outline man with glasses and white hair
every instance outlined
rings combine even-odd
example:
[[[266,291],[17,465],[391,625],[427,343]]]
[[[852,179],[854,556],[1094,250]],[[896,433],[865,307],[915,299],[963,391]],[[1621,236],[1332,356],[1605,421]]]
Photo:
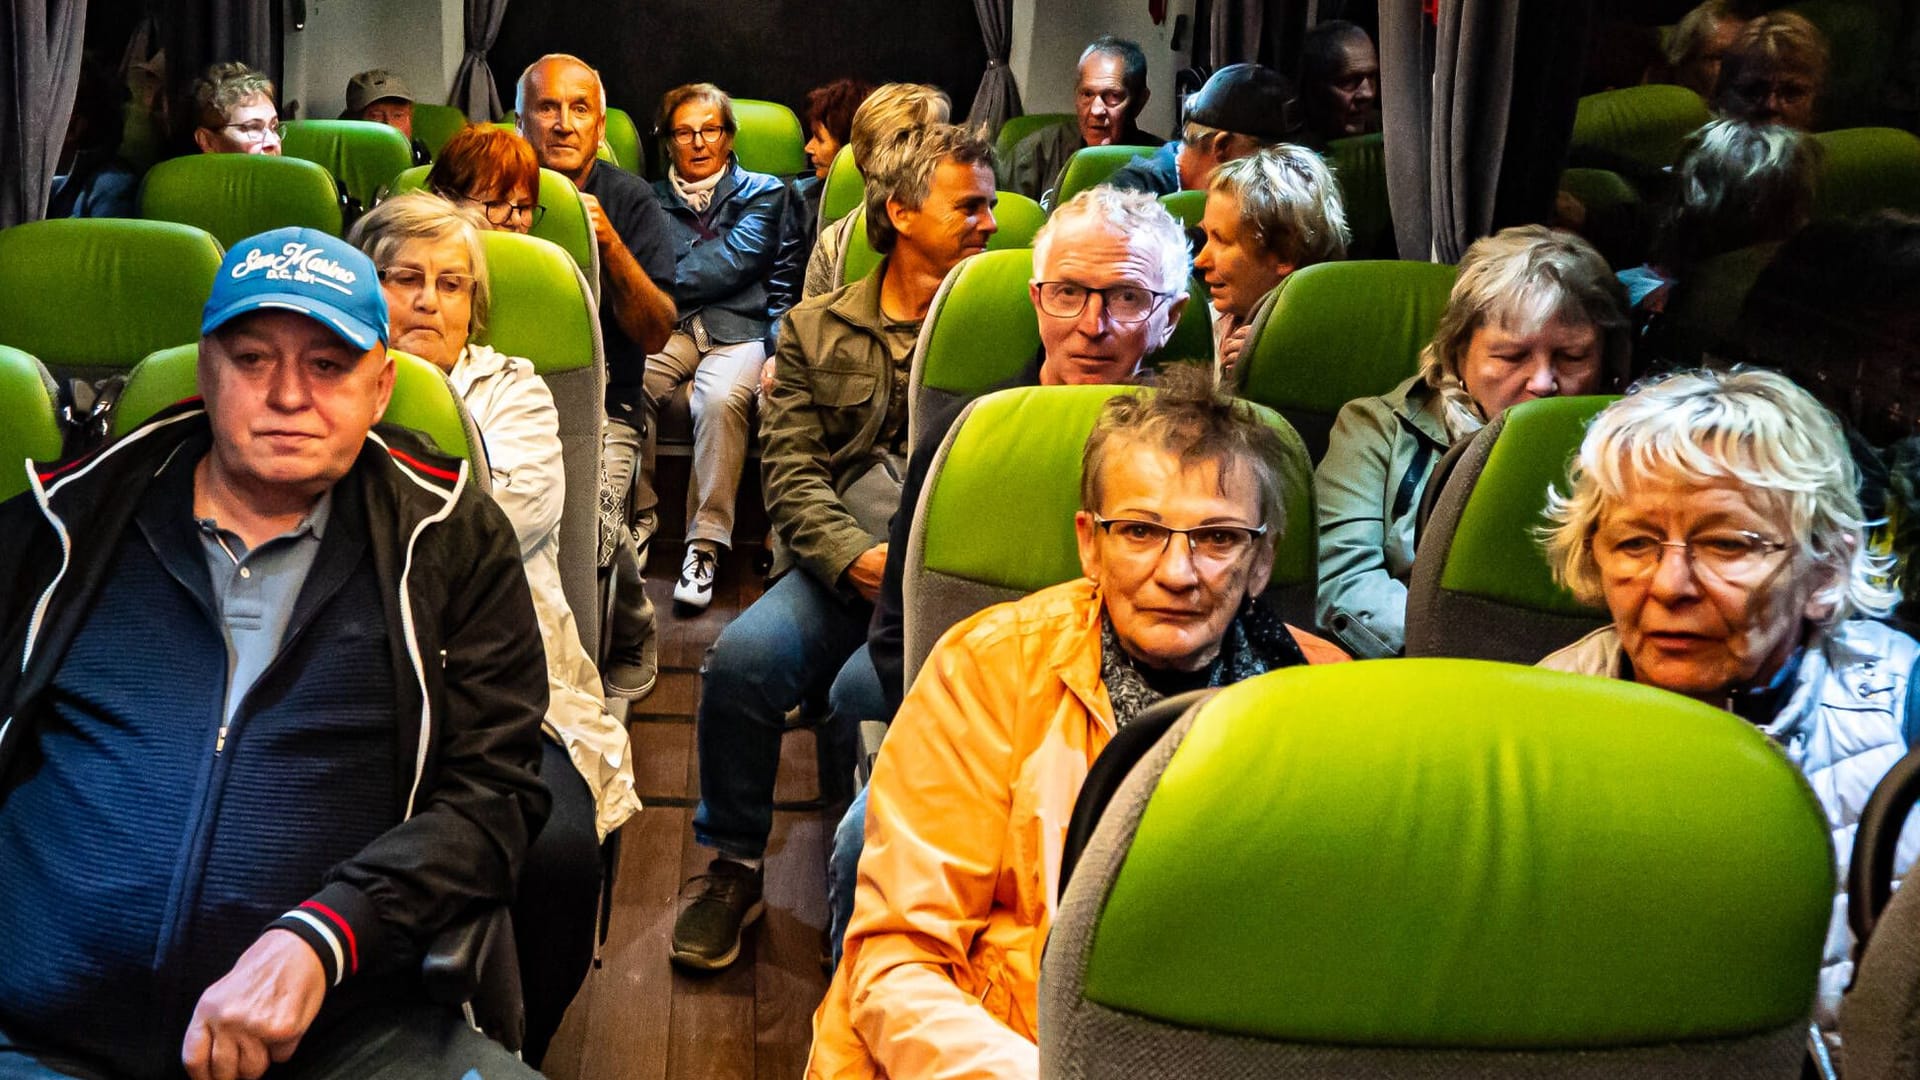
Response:
[[[607,371],[601,502],[602,564],[613,566],[617,601],[608,629],[610,651],[602,674],[609,695],[638,700],[651,691],[658,671],[653,609],[643,590],[642,571],[655,522],[630,510],[645,439],[644,379],[648,355],[665,348],[678,317],[672,293],[676,268],[670,224],[651,186],[639,177],[596,158],[606,124],[606,99],[599,73],[577,57],[551,53],[531,63],[517,82],[517,129],[534,150],[540,166],[565,175],[579,189],[591,217],[602,266],[600,317]]]
[[[1068,817],[1091,764],[1115,733],[1165,696],[1229,684],[1286,666],[1346,659],[1337,647],[1289,626],[1252,600],[1266,588],[1281,532],[1311,525],[1284,520],[1279,434],[1248,405],[1220,392],[1202,365],[1176,365],[1153,392],[1112,397],[1087,439],[1076,531],[1083,577],[977,613],[945,632],[902,705],[873,774],[854,914],[828,996],[816,1013],[808,1078],[953,1075],[1036,1078],[1037,975],[1052,914]]]
[[[1585,603],[1606,606],[1614,622],[1542,660],[1542,667],[1638,681],[1725,708],[1758,726],[1808,777],[1831,823],[1840,889],[1836,895],[1816,1014],[1825,1029],[1852,974],[1845,887],[1856,822],[1880,777],[1908,751],[1907,689],[1920,648],[1913,638],[1878,621],[1898,599],[1887,583],[1890,558],[1874,554],[1858,498],[1859,477],[1838,421],[1806,392],[1776,372],[1685,372],[1639,389],[1601,413],[1588,430],[1572,469],[1572,495],[1549,494],[1547,549],[1557,578]],[[1903,877],[1915,852],[1903,841],[1895,873]]]

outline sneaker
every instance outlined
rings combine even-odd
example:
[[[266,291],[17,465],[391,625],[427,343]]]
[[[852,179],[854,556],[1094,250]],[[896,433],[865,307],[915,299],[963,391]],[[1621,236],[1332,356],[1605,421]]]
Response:
[[[607,696],[635,701],[645,698],[655,687],[658,670],[658,640],[653,626],[649,623],[639,643],[625,650],[616,646],[613,654],[609,656],[603,675],[603,686]]]
[[[705,543],[693,542],[687,545],[679,578],[673,594],[676,603],[699,609],[706,609],[711,602],[717,565],[717,549]]]
[[[764,911],[762,870],[719,856],[710,862],[707,873],[690,878],[681,888],[683,903],[673,929],[670,958],[676,966],[703,971],[717,971],[732,965],[740,954],[743,930],[760,918]]]

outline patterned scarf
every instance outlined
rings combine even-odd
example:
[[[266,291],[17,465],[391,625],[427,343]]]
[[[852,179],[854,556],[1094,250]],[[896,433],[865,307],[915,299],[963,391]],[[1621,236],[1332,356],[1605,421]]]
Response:
[[[1226,686],[1269,671],[1306,662],[1305,657],[1284,622],[1267,607],[1247,599],[1227,627],[1220,652],[1208,669],[1207,687]],[[1116,728],[1125,728],[1139,714],[1163,698],[1136,668],[1133,659],[1126,653],[1108,616],[1103,612],[1101,634],[1102,657],[1101,676],[1113,707]]]
[[[723,169],[702,180],[696,181],[687,181],[682,178],[675,167],[669,166],[669,181],[676,192],[687,205],[697,214],[704,214],[709,206],[715,189],[729,170]]]

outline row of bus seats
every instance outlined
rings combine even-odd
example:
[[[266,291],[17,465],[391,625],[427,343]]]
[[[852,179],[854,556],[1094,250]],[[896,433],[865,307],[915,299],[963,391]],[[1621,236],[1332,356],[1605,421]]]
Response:
[[[804,146],[807,137],[796,114],[784,104],[756,99],[734,98],[731,103],[737,126],[735,150],[743,169],[784,177],[798,175],[809,168]],[[645,155],[640,134],[629,111],[611,106],[607,108],[602,155],[624,169],[656,180],[665,176],[660,162]],[[517,114],[508,111],[499,124],[513,128]]]

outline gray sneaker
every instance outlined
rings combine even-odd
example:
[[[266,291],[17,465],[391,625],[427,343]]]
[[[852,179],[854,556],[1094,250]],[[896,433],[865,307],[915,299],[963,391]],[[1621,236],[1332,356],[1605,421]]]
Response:
[[[645,698],[656,686],[658,667],[658,636],[650,619],[641,640],[632,647],[624,649],[616,646],[613,654],[609,656],[603,674],[603,685],[607,696],[635,701]]]
[[[760,918],[764,911],[762,870],[719,856],[710,862],[707,873],[690,878],[681,888],[682,906],[673,929],[670,958],[676,966],[699,971],[718,971],[735,963],[741,950],[743,930]]]

